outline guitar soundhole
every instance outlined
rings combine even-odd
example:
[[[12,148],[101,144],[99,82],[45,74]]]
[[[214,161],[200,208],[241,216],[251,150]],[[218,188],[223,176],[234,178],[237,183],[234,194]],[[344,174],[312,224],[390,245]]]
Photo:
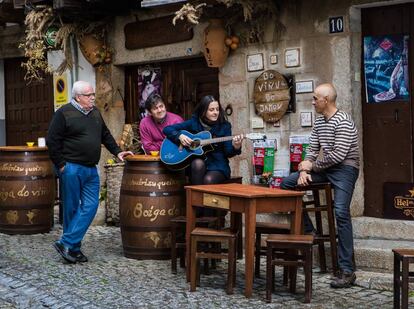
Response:
[[[190,149],[193,150],[199,147],[200,145],[200,140],[193,140],[193,141],[190,146]]]

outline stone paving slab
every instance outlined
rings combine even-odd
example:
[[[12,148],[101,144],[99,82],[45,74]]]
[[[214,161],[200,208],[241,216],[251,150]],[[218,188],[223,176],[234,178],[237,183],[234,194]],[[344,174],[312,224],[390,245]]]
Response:
[[[19,308],[172,308],[392,308],[392,292],[370,289],[366,287],[356,286],[349,289],[335,290],[329,287],[329,274],[321,274],[315,271],[313,281],[313,296],[311,304],[303,304],[304,281],[301,272],[298,277],[298,293],[293,295],[281,286],[281,268],[276,273],[277,282],[276,291],[273,295],[273,304],[265,303],[265,265],[262,261],[262,278],[255,280],[253,297],[248,299],[243,296],[244,282],[244,260],[238,261],[236,286],[234,295],[227,295],[224,291],[226,263],[222,262],[210,275],[201,275],[201,285],[196,292],[190,293],[183,269],[179,269],[177,276],[170,273],[170,261],[142,261],[125,258],[122,251],[120,228],[96,226],[90,228],[83,244],[83,250],[89,259],[88,263],[71,265],[64,263],[51,245],[62,233],[59,225],[48,234],[26,235],[17,235],[11,236],[0,233],[0,309]],[[410,305],[414,305],[414,299],[410,298]]]

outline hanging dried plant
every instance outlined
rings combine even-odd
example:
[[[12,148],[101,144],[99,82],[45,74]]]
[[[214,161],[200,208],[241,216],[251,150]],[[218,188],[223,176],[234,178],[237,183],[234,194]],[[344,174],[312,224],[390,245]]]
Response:
[[[47,59],[47,50],[51,47],[47,47],[44,39],[44,35],[48,27],[57,21],[54,15],[51,7],[42,7],[34,9],[27,14],[25,20],[26,29],[25,34],[26,34],[25,41],[18,47],[24,49],[24,53],[28,60],[21,65],[26,69],[25,80],[29,82],[43,80],[45,75],[53,73],[62,74],[64,71],[73,69],[73,60],[71,42],[72,38],[79,40],[85,33],[96,33],[103,36],[105,32],[104,26],[105,22],[89,23],[81,23],[63,24],[59,17],[60,27],[56,34],[54,48],[62,49],[64,54],[64,59],[57,69],[53,70],[49,65]],[[99,66],[109,63],[113,54],[113,50],[105,45],[104,50],[99,50],[95,56],[99,58]]]
[[[198,24],[199,20],[203,18],[222,18],[226,20],[226,27],[230,35],[237,35],[244,44],[248,43],[263,42],[265,28],[271,20],[274,25],[274,39],[278,38],[285,28],[280,19],[277,3],[279,1],[271,0],[254,1],[252,0],[215,0],[217,4],[208,6],[204,3],[198,5],[192,4],[198,1],[188,1],[180,10],[176,12],[173,21],[174,25],[177,20],[185,20],[193,25]]]
[[[25,22],[26,28],[25,32],[26,36],[25,42],[19,45],[19,48],[23,48],[25,56],[29,59],[21,65],[26,69],[25,80],[31,82],[35,80],[41,81],[44,77],[44,74],[48,74],[52,72],[47,62],[46,53],[47,48],[43,37],[44,31],[53,21],[52,7],[46,7],[39,10],[32,10],[26,15]]]
[[[175,16],[172,21],[173,25],[175,25],[177,20],[184,20],[185,17],[189,23],[194,24],[194,25],[199,23],[199,19],[202,14],[202,8],[207,5],[205,4],[207,3],[202,3],[198,5],[194,6],[190,3],[187,3],[183,5],[183,6],[179,11],[175,12]]]
[[[73,33],[76,33],[76,26],[73,24],[62,24],[62,25],[56,34],[56,45],[61,47],[64,53],[64,61],[60,64],[56,70],[56,73],[60,75],[65,71],[73,69],[73,58],[70,44],[71,45],[70,41]]]

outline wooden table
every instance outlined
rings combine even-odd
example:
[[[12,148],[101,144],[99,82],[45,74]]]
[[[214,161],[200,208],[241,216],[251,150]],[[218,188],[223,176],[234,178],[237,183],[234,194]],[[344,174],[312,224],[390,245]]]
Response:
[[[187,281],[189,280],[190,260],[190,233],[195,227],[195,207],[204,207],[227,210],[233,213],[245,214],[245,297],[251,297],[252,293],[254,266],[254,254],[256,218],[256,213],[270,213],[277,212],[292,213],[291,228],[292,234],[301,234],[302,208],[302,200],[303,192],[267,188],[250,185],[232,183],[230,184],[202,185],[186,186],[186,214],[187,218],[186,233],[186,239]],[[236,226],[232,215],[232,227]]]

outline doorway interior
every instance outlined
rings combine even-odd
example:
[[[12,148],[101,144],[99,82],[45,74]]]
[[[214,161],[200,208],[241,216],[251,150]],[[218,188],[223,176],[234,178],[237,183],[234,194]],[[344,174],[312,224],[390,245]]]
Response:
[[[125,123],[138,123],[144,114],[143,104],[149,92],[155,89],[159,91],[164,100],[168,111],[178,114],[185,119],[189,119],[195,107],[202,97],[206,95],[212,95],[219,100],[219,92],[218,69],[207,67],[204,58],[192,58],[192,59],[169,61],[165,62],[144,64],[126,67],[125,74],[125,97],[126,119]]]

